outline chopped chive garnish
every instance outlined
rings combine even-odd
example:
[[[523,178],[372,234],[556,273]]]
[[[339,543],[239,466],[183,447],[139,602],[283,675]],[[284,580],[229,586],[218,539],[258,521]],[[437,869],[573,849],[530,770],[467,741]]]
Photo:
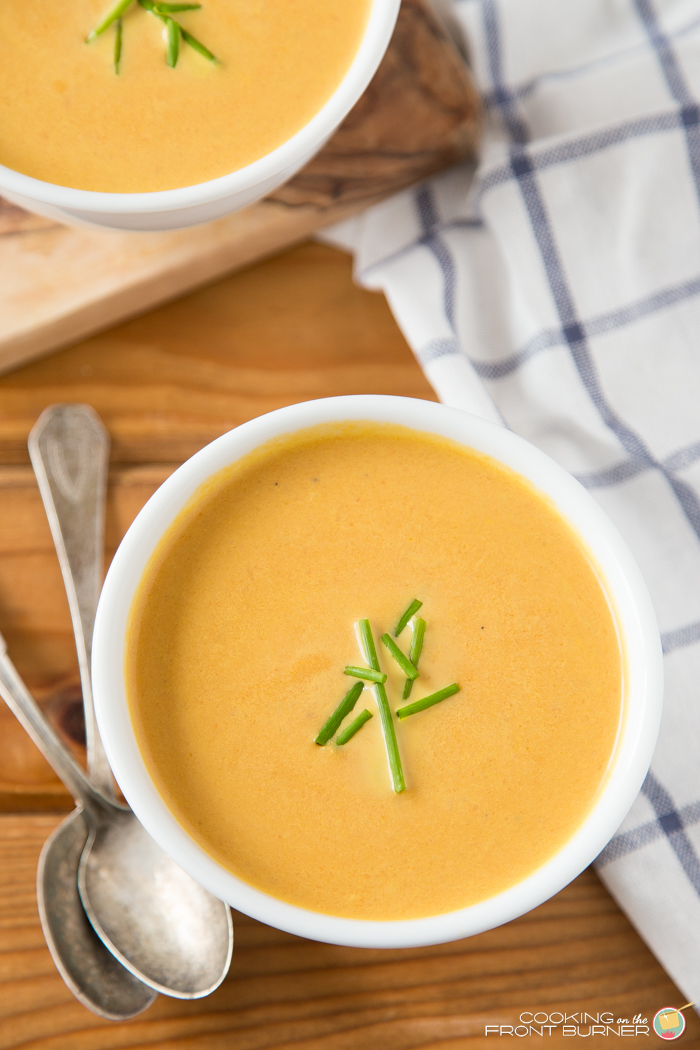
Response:
[[[417,617],[413,620],[412,633],[412,639],[409,654],[409,661],[417,668],[422,650],[424,637],[426,626],[426,621],[421,618]],[[404,700],[409,698],[412,688],[414,680],[409,678],[405,681],[403,696]]]
[[[405,784],[392,716],[384,685],[377,682],[374,686],[375,697],[379,711],[382,730],[394,791],[399,794],[405,790]],[[361,619],[358,625],[361,640],[367,662],[373,669],[379,671],[380,669],[370,623],[367,619]]]
[[[87,42],[90,42],[100,35],[116,21],[119,19],[131,4],[134,0],[119,0],[112,8],[103,21],[88,34]]]
[[[171,17],[172,14],[185,11],[201,10],[202,5],[198,3],[164,3],[157,0],[138,0],[139,5],[163,22],[167,32],[167,40],[166,61],[169,66],[174,67],[178,61],[180,40],[182,40],[208,60],[214,63],[219,62],[209,49]],[[99,25],[88,34],[87,42],[91,41],[102,33],[125,12],[134,0],[119,0]],[[119,48],[121,52],[121,35]]]
[[[387,678],[386,674],[371,668],[360,667],[349,665],[344,668],[344,674],[375,683],[384,684]]]
[[[402,708],[398,709],[396,713],[399,719],[403,719],[409,716],[424,710],[438,703],[460,691],[460,686],[455,683]]]
[[[338,737],[336,743],[341,746],[348,742],[362,727],[367,721],[373,717],[371,712],[365,708],[362,713],[353,720],[350,724]]]
[[[216,64],[218,60],[210,50],[190,33],[180,26],[180,31],[183,39],[187,44],[209,61]]]
[[[399,620],[394,632],[395,637],[398,637],[402,632],[413,615],[421,608],[423,603],[415,598],[405,611]]]
[[[180,34],[180,25],[170,17],[164,18],[167,34],[167,39],[166,62],[169,67],[174,68],[177,63],[179,54]]]
[[[361,682],[357,682],[351,688],[345,696],[331,716],[322,728],[316,738],[315,743],[320,746],[325,745],[333,736],[346,716],[352,711],[364,687]]]
[[[120,17],[116,22],[116,31],[114,53],[114,66],[115,74],[119,75],[120,69],[120,65],[122,45],[122,20]]]
[[[418,670],[399,648],[387,632],[380,638],[394,659],[399,665],[409,679],[414,680],[419,676]]]

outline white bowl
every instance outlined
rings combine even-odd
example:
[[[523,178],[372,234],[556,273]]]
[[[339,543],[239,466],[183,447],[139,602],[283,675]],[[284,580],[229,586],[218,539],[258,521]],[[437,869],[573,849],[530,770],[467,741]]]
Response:
[[[253,163],[222,177],[192,186],[164,191],[140,193],[113,193],[89,191],[62,186],[35,179],[0,164],[0,195],[19,206],[68,224],[106,228],[147,231],[175,229],[203,223],[238,210],[270,193],[293,175],[319,150],[362,95],[377,69],[391,38],[401,0],[372,0],[368,21],[360,46],[348,71],[335,92],[319,112],[295,135],[276,149]]]
[[[290,406],[249,421],[208,445],[179,468],[152,497],[131,526],[115,556],[100,599],[93,642],[93,684],[99,728],[117,781],[137,816],[159,845],[210,892],[247,914],[288,932],[326,942],[365,947],[407,947],[445,942],[491,929],[532,909],[562,889],[597,856],[622,822],[639,790],[651,760],[660,721],[663,678],[660,640],[650,599],[637,565],[614,526],[582,486],[546,455],[511,432],[463,412],[433,403],[400,397],[361,395],[319,400]],[[180,826],[153,784],[138,747],[127,704],[124,673],[126,622],[140,578],[159,539],[190,497],[208,477],[272,438],[317,424],[359,419],[398,424],[447,437],[489,455],[519,473],[551,500],[579,534],[601,571],[615,614],[625,656],[625,710],[607,778],[590,813],[570,840],[550,859],[526,879],[487,900],[448,914],[406,921],[359,921],[312,912],[281,901],[243,882],[208,855]]]

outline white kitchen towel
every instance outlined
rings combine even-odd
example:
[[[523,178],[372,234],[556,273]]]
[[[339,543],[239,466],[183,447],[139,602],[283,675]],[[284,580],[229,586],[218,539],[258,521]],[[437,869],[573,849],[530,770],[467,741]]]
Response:
[[[474,174],[468,165],[452,170],[333,229],[330,238],[354,251],[358,281],[386,293],[395,316],[442,402],[500,420],[546,452],[581,480],[617,524],[639,562],[654,601],[665,653],[666,690],[663,724],[651,771],[627,820],[597,861],[600,875],[688,1000],[700,1001],[700,7],[696,0],[456,0],[455,5],[486,110],[481,159]]]

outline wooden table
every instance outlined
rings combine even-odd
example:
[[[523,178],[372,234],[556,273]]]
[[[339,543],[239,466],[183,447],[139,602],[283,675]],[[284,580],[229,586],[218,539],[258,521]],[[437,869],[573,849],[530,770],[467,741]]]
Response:
[[[7,710],[1,708],[0,725],[0,1050],[103,1050],[120,1047],[165,1050],[245,1050],[294,1046],[295,1050],[331,1050],[477,1047],[485,1038],[485,1025],[517,1025],[521,1011],[612,1012],[616,1018],[652,1017],[658,1008],[684,1001],[590,869],[541,908],[501,928],[464,941],[426,949],[391,951],[348,949],[308,942],[235,915],[236,949],[229,977],[213,996],[191,1004],[163,997],[133,1022],[115,1024],[96,1018],[74,1000],[55,971],[41,934],[34,895],[35,865],[43,840],[72,803]],[[26,450],[28,431],[45,405],[58,401],[87,401],[99,411],[113,438],[106,542],[111,552],[140,506],[177,464],[220,433],[264,411],[305,399],[356,392],[391,393],[435,399],[381,297],[353,287],[349,258],[325,246],[307,244],[0,379],[0,626],[17,665],[74,751],[82,757],[77,667],[60,576]],[[684,1045],[700,1045],[700,1020],[689,1010]],[[654,1044],[654,1034],[628,1039],[627,1046]],[[609,1044],[596,1034],[587,1046]]]

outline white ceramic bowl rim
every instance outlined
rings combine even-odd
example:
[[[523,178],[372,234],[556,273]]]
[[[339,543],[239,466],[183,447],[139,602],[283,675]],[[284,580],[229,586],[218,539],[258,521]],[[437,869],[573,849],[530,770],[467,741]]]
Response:
[[[0,164],[0,185],[6,190],[26,198],[69,210],[126,214],[148,214],[193,207],[221,199],[263,183],[277,173],[294,164],[297,158],[312,153],[338,125],[358,100],[370,81],[389,43],[399,10],[400,0],[372,0],[368,21],[358,50],[351,65],[337,89],[323,107],[302,129],[280,146],[251,164],[216,179],[190,186],[167,190],[142,193],[115,193],[91,191],[67,187],[37,179]]]
[[[638,792],[650,762],[660,723],[663,680],[660,640],[649,595],[632,555],[607,516],[577,481],[542,452],[509,431],[455,409],[415,399],[375,395],[357,395],[319,400],[286,407],[255,419],[220,437],[183,464],[158,490],[136,518],[117,551],[101,595],[93,643],[93,683],[98,723],[115,776],[136,815],[160,846],[209,891],[250,916],[289,932],[321,941],[361,947],[405,947],[441,943],[491,929],[532,909],[563,888],[598,855],[622,822]],[[207,477],[274,437],[319,423],[365,420],[400,424],[450,438],[493,457],[527,478],[553,502],[585,541],[607,584],[626,649],[626,708],[615,752],[606,781],[591,811],[572,838],[548,861],[520,883],[491,898],[458,911],[421,919],[385,922],[353,920],[316,913],[273,898],[227,872],[188,836],[160,797],[141,758],[128,711],[124,683],[124,643],[127,618],[136,587],[159,538],[181,508]]]

